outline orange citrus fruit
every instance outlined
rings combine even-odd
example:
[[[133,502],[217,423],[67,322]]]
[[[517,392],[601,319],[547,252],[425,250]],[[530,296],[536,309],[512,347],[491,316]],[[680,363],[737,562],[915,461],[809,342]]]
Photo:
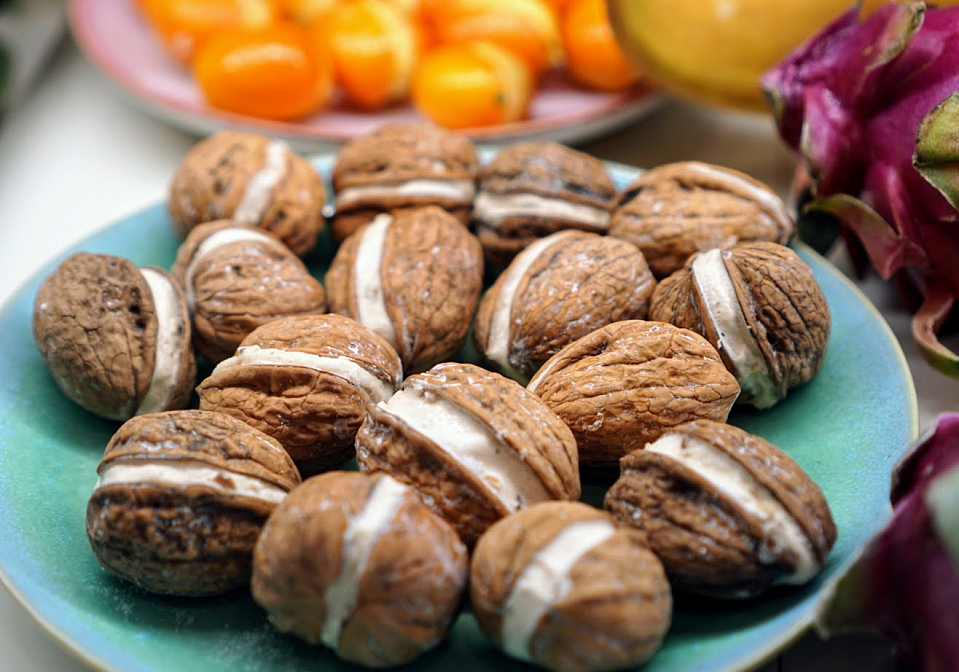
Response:
[[[493,43],[485,42],[468,42],[438,47],[424,56],[412,79],[412,101],[423,114],[436,123],[449,128],[458,129],[487,126],[517,121],[525,116],[533,90],[532,75],[524,62],[507,50]]]
[[[202,46],[194,62],[194,74],[209,103],[217,108],[241,114],[275,120],[295,119],[309,114],[327,102],[331,96],[333,79],[332,65],[329,58],[316,49],[304,30],[292,24],[282,23],[259,29],[233,29],[219,32]]]
[[[562,34],[566,55],[566,72],[572,81],[588,88],[606,91],[623,90],[641,79],[641,69],[627,57],[616,40],[608,19],[605,0],[572,0],[561,21]]]
[[[238,27],[259,28],[272,24],[279,19],[279,11],[273,0],[142,0],[147,17],[159,34],[169,52],[179,63],[188,64],[202,43],[221,30]]]
[[[421,49],[416,25],[407,12],[387,0],[350,0],[334,7],[323,22],[313,25],[314,40],[327,44],[331,52],[337,81],[350,101],[362,109],[375,111],[408,95],[410,79]]]

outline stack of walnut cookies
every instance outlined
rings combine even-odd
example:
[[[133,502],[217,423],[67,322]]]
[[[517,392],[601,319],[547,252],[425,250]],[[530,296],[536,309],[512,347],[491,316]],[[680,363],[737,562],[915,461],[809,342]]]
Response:
[[[278,140],[228,131],[203,140],[188,154],[172,183],[169,208],[181,245],[172,268],[137,267],[125,259],[81,252],[67,259],[40,287],[34,309],[35,342],[60,388],[83,408],[123,423],[107,445],[87,511],[87,534],[95,555],[107,570],[158,594],[209,595],[248,586],[275,626],[364,666],[383,667],[407,663],[441,642],[466,602],[484,634],[507,655],[557,671],[606,670],[640,665],[657,651],[670,625],[673,591],[730,599],[755,596],[774,584],[804,584],[820,571],[837,533],[820,487],[782,450],[725,422],[734,403],[768,409],[818,372],[831,323],[825,299],[808,266],[786,246],[794,226],[780,199],[765,186],[732,170],[693,162],[654,167],[618,192],[602,161],[550,143],[516,143],[481,166],[471,142],[448,131],[422,124],[392,124],[345,144],[332,167],[335,213],[326,219],[327,191],[310,164]],[[302,261],[323,234],[338,244],[322,284]],[[603,510],[581,502],[580,471],[609,478]],[[360,471],[340,470],[354,456]]]

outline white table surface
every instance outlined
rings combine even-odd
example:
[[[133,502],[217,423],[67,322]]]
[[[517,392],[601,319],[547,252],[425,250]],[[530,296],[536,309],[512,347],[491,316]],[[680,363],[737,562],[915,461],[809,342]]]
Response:
[[[134,107],[66,41],[58,51],[38,86],[0,126],[0,305],[5,301],[27,277],[63,250],[119,218],[162,200],[173,170],[197,138],[154,120]],[[764,180],[783,193],[787,189],[793,165],[791,157],[778,142],[768,119],[721,113],[672,102],[635,125],[610,137],[584,145],[585,150],[603,158],[641,166],[692,158],[733,166]],[[0,672],[80,672],[88,669],[40,629],[5,590],[0,589]],[[763,672],[845,671],[884,672],[892,669],[887,645],[869,636],[840,637],[824,642],[809,634],[764,667]],[[932,371],[921,359],[909,335],[909,318],[887,285],[874,278],[859,284],[882,312],[900,341],[913,373],[919,396],[922,427],[927,427],[939,411],[958,410],[959,384]]]

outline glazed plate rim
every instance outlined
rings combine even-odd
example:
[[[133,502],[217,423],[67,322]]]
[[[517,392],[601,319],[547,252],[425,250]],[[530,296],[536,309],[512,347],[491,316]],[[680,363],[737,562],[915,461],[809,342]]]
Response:
[[[825,272],[842,287],[869,318],[870,325],[881,330],[881,340],[887,346],[890,356],[884,363],[906,393],[902,409],[903,423],[896,429],[914,440],[918,432],[918,404],[914,386],[905,358],[894,335],[879,312],[857,286],[827,261],[802,244],[795,246],[819,272]],[[38,625],[65,649],[93,668],[110,672],[126,672],[127,667],[121,667],[98,651],[92,643],[75,638],[66,630],[67,618],[50,605],[45,607],[30,599],[22,588],[28,584],[14,580],[9,572],[16,569],[16,562],[4,561],[0,551],[0,582]],[[741,672],[761,664],[790,644],[813,624],[818,608],[847,568],[854,562],[856,553],[851,553],[830,570],[829,576],[815,592],[804,598],[796,606],[802,605],[791,622],[778,630],[764,645],[751,650],[719,667],[709,668],[711,672]],[[102,242],[122,226],[151,213],[160,206],[154,206],[121,218],[91,234],[56,258],[47,262],[18,287],[0,311],[0,324],[8,319],[16,303],[24,301],[29,288],[35,285],[69,253],[84,249],[95,240]],[[620,164],[607,163],[611,175],[622,185],[636,175],[638,169]],[[5,406],[0,406],[0,443],[9,438],[11,432],[9,418],[5,418]],[[332,162],[330,154],[314,159],[317,170],[327,176]],[[5,505],[4,499],[8,490],[7,475],[0,472],[0,508]],[[0,529],[7,533],[13,522],[0,520]],[[10,395],[5,385],[0,392],[0,400]],[[161,670],[148,664],[142,669]],[[0,375],[5,374],[5,365],[0,371]]]

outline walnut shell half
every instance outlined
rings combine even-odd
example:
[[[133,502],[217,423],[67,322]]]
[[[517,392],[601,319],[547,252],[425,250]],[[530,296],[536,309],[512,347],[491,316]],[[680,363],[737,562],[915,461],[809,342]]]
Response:
[[[280,631],[289,632],[312,644],[325,644],[344,660],[372,667],[391,667],[410,662],[442,640],[458,613],[466,586],[468,554],[452,527],[419,501],[413,492],[388,476],[346,472],[331,472],[305,480],[276,510],[267,522],[255,550],[251,588],[254,599],[270,614],[270,620]]]
[[[514,259],[483,297],[474,322],[474,339],[480,352],[504,373],[524,382],[548,359],[563,347],[597,328],[616,321],[645,318],[655,281],[641,252],[631,243],[605,236],[574,230],[567,230],[540,239],[530,245]]]
[[[540,400],[511,379],[470,364],[444,363],[408,378],[389,401],[371,408],[367,419],[357,434],[356,447],[360,469],[371,472],[385,472],[416,489],[425,502],[452,523],[468,545],[472,545],[481,533],[496,520],[520,508],[545,499],[577,499],[581,493],[575,442],[571,433],[561,420]]]
[[[87,505],[86,532],[94,554],[105,569],[149,591],[181,595],[207,595],[225,592],[245,585],[250,575],[253,549],[265,521],[275,507],[302,479],[283,448],[270,437],[227,415],[197,410],[182,410],[138,416],[124,423],[110,440],[97,471],[99,478]]]
[[[528,389],[539,397],[568,424],[577,440],[581,465],[595,467],[614,467],[621,457],[655,439],[674,426],[700,418],[725,420],[739,393],[739,386],[709,342],[694,332],[661,322],[633,320],[614,323],[593,332],[569,345],[552,357],[531,380]]]
[[[202,223],[224,219],[259,227],[273,234],[297,255],[302,256],[312,249],[325,226],[321,213],[325,200],[325,190],[321,179],[308,161],[294,152],[285,142],[259,134],[227,129],[203,140],[190,150],[177,169],[170,186],[169,209],[175,232],[181,237]]]
[[[764,241],[785,244],[793,234],[795,225],[778,195],[766,185],[740,172],[727,168],[694,161],[686,161],[656,167],[646,171],[623,190],[612,216],[609,234],[632,242],[643,251],[655,276],[660,279],[679,269],[693,253],[716,248],[729,248],[738,243]]]
[[[407,373],[423,370],[436,363],[449,359],[462,345],[477,307],[482,286],[483,268],[482,251],[476,238],[449,213],[434,205],[378,216],[351,235],[339,249],[325,277],[332,312],[349,316],[381,335],[398,351]]]
[[[789,389],[807,382],[819,371],[825,355],[831,320],[825,296],[808,265],[791,249],[771,242],[738,245],[730,250],[715,250],[695,255],[683,268],[661,282],[654,293],[650,308],[650,319],[665,321],[704,335],[718,350],[728,368],[736,377],[743,391],[740,401],[762,409],[773,406],[786,396]]]
[[[232,355],[243,339],[256,328],[276,318],[304,314],[318,314],[326,312],[326,296],[322,285],[310,273],[305,264],[274,236],[257,228],[225,220],[203,224],[193,229],[181,245],[171,272],[183,288],[192,315],[194,344],[197,351],[215,363]]]
[[[187,404],[195,381],[196,365],[191,344],[191,325],[186,303],[181,290],[166,271],[152,267],[138,268],[128,260],[110,255],[77,253],[64,261],[42,284],[35,298],[33,317],[34,340],[58,387],[69,397],[85,409],[108,419],[126,420],[135,415],[180,408]]]
[[[647,548],[642,533],[617,525],[605,512],[578,502],[543,502],[511,515],[490,527],[479,540],[471,561],[470,582],[471,606],[482,631],[506,654],[557,672],[595,672],[639,666],[659,649],[671,621],[671,591],[662,565]]]
[[[212,373],[198,387],[201,409],[228,413],[277,439],[292,456],[302,474],[311,474],[336,467],[352,456],[355,435],[366,415],[367,407],[390,398],[402,381],[400,358],[386,341],[359,323],[338,314],[295,316],[277,319],[257,328],[242,341],[235,355],[219,363]]]
[[[797,585],[811,580],[821,569],[836,538],[836,528],[822,491],[792,458],[768,442],[729,424],[698,420],[682,426],[621,460],[622,475],[606,495],[605,505],[621,523],[640,531],[665,566],[675,588],[722,598],[742,598],[756,595],[775,583]]]

